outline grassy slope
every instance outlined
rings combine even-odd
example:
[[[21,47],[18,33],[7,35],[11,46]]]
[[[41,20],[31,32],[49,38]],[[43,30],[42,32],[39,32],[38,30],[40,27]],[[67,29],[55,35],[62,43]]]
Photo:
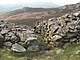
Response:
[[[39,52],[27,52],[22,54],[18,53],[14,53],[9,50],[5,48],[4,49],[0,49],[0,60],[27,60],[27,57],[32,57],[32,55],[34,59],[39,60],[48,60],[49,55],[52,59],[59,60],[80,60],[80,56],[75,54],[75,50],[76,51],[80,49],[80,46],[78,45],[74,46],[73,44],[73,46],[69,46],[69,47],[65,49],[65,53],[61,55],[57,54],[54,53],[41,55]]]

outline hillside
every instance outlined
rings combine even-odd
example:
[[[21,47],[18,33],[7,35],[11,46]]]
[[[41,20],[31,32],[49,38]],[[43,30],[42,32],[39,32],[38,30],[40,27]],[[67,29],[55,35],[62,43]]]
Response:
[[[41,21],[36,22],[34,29],[27,27],[29,26],[23,25],[18,25],[14,23],[2,21],[0,21],[0,25],[1,29],[0,34],[1,34],[0,39],[0,60],[80,60],[80,10],[79,12],[68,14],[66,14],[60,17],[56,18],[51,18],[46,21],[43,21],[39,22]]]
[[[21,24],[19,23],[23,24],[26,24],[30,26],[33,26],[34,25],[36,21],[41,20],[46,20],[53,17],[58,17],[63,15],[67,13],[71,13],[76,12],[80,10],[80,3],[78,3],[76,4],[67,5],[57,8],[35,8],[29,7],[25,7],[22,9],[15,10],[7,13],[2,16],[0,16],[0,18],[5,19],[3,20],[8,20],[12,22],[15,22]],[[4,17],[3,18],[3,16],[4,16]],[[20,21],[22,22],[19,22]]]
[[[43,2],[37,1],[39,2],[31,2],[27,3],[29,2],[23,3],[18,3],[6,4],[0,4],[0,12],[7,12],[19,9],[22,9],[24,7],[28,7],[39,8],[43,7],[41,8],[54,8],[59,7],[61,6],[51,2]]]
[[[16,10],[5,13],[0,13],[0,44],[0,60],[80,60],[80,3],[78,3],[76,4],[66,5],[61,7],[55,8],[36,8],[28,7],[24,7],[21,9]],[[11,23],[14,22],[16,23]],[[27,25],[22,25],[25,24]],[[19,24],[16,24],[17,23]]]

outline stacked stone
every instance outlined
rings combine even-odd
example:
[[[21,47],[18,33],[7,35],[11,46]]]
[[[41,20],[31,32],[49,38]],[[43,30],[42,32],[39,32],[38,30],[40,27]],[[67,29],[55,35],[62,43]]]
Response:
[[[75,44],[80,44],[80,33],[79,35],[80,31],[80,12],[75,12],[77,13],[66,14],[61,17],[57,18],[51,18],[47,21],[43,22],[45,21],[37,22],[34,28],[36,30],[34,31],[42,35],[44,35],[45,44],[46,43],[47,43],[52,46],[58,46],[62,47],[66,45],[67,44],[72,44],[77,43]],[[41,32],[44,31],[44,33]]]
[[[3,40],[3,44],[8,47],[13,51],[18,52],[26,52],[26,50],[33,51],[38,51],[39,49],[39,45],[38,44],[36,35],[34,33],[34,29],[32,29],[24,25],[16,25],[18,24],[8,22],[0,21],[0,36],[1,38],[0,43],[1,41],[2,40]],[[4,39],[2,39],[2,38],[3,38]]]

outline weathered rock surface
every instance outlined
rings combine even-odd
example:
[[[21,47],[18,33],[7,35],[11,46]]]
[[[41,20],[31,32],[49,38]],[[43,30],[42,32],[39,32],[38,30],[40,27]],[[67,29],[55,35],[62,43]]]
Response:
[[[26,52],[26,49],[20,45],[16,43],[14,45],[13,43],[11,50],[15,52],[20,52],[18,53]]]

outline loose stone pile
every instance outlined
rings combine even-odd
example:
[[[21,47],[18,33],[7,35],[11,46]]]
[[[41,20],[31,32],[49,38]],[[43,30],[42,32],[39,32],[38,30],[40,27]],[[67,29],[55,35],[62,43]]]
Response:
[[[62,16],[63,17],[55,18],[50,18],[50,19],[46,21],[47,20],[43,21],[40,21],[36,22],[35,27],[34,25],[35,32],[39,34],[44,36],[44,43],[45,43],[51,46],[52,47],[57,47],[57,46],[66,48],[68,45],[76,43],[74,44],[80,44],[80,12],[76,12],[76,13],[67,14]]]
[[[2,43],[4,44],[2,45],[9,47],[12,51],[17,52],[26,52],[27,50],[30,51],[38,51],[39,49],[39,45],[38,44],[36,35],[34,33],[34,29],[32,29],[24,25],[19,25],[12,23],[8,22],[0,21],[0,42],[1,44],[0,43],[0,47]],[[1,41],[2,41],[2,42],[1,42]]]

